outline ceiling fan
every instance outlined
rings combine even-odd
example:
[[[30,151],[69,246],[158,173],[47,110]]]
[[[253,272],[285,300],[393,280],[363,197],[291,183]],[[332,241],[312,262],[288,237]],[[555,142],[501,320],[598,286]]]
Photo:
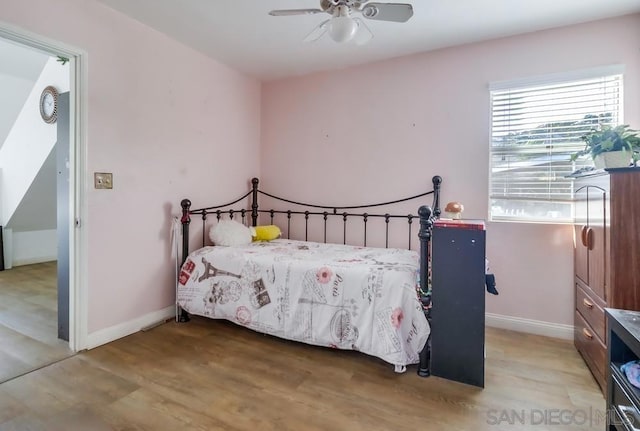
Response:
[[[353,40],[358,44],[364,44],[373,38],[373,34],[363,20],[359,17],[352,17],[353,12],[361,14],[364,19],[397,22],[407,22],[413,15],[413,8],[411,4],[370,2],[366,0],[320,0],[320,9],[295,9],[273,10],[268,13],[273,16],[310,15],[324,13],[333,16],[318,25],[304,38],[304,42],[312,42],[318,40],[327,32],[335,42],[347,42]]]

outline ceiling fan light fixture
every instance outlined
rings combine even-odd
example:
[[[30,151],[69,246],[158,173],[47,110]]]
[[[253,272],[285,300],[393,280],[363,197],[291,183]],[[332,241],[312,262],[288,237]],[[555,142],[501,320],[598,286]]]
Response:
[[[387,3],[369,2],[369,0],[320,0],[320,9],[292,9],[272,10],[269,14],[275,16],[304,15],[323,13],[329,14],[331,18],[327,19],[316,25],[310,33],[304,38],[304,42],[313,42],[318,40],[327,33],[336,43],[345,43],[353,40],[358,45],[362,45],[373,38],[373,34],[364,21],[368,20],[401,23],[407,22],[413,15],[413,6],[409,3]],[[352,17],[352,13],[356,13],[356,18]]]
[[[335,41],[341,43],[350,41],[355,35],[358,29],[358,24],[349,16],[338,16],[331,19],[329,31],[330,37]]]

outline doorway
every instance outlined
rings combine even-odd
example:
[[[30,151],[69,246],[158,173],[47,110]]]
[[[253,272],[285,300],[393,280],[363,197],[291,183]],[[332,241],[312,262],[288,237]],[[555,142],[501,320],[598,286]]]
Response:
[[[26,308],[22,313],[17,305],[10,313],[27,326],[35,324],[37,315],[50,315],[55,311],[62,309],[62,319],[54,318],[52,349],[46,352],[34,347],[23,348],[20,344],[28,337],[28,328],[19,333],[0,332],[1,345],[6,346],[8,351],[0,351],[0,364],[5,364],[5,371],[0,365],[0,381],[12,377],[7,374],[11,364],[20,365],[14,368],[22,371],[13,377],[59,360],[83,349],[86,344],[86,259],[86,242],[83,226],[86,222],[83,216],[86,212],[83,187],[85,176],[85,122],[84,118],[86,70],[85,64],[86,54],[82,51],[43,37],[0,24],[0,41],[15,44],[27,50],[33,50],[68,61],[69,71],[69,91],[60,95],[59,107],[67,112],[66,119],[59,120],[58,126],[65,125],[68,141],[59,146],[53,156],[57,174],[66,167],[68,174],[65,184],[57,181],[56,197],[62,199],[58,201],[58,214],[61,209],[67,214],[60,225],[60,214],[57,215],[57,229],[63,239],[57,241],[58,261],[33,265],[17,266],[9,271],[0,271],[0,285],[4,281],[7,285],[24,282],[28,287],[21,292],[28,291],[35,293],[28,299]],[[59,265],[63,266],[68,282],[68,290],[55,298],[47,297],[44,291],[53,285],[57,287],[60,274]],[[59,261],[66,251],[68,257],[67,262]],[[69,341],[58,340],[59,335]],[[25,352],[25,356],[20,357],[20,351]],[[35,338],[33,327],[30,334]],[[57,304],[58,298],[62,307]]]

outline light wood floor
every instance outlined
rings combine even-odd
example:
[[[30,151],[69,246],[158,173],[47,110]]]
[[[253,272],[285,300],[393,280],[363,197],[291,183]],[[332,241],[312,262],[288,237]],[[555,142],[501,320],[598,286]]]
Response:
[[[57,339],[57,285],[56,262],[21,266],[0,272],[0,382],[69,356],[74,353],[68,348],[68,343]]]
[[[302,345],[254,333],[231,323],[197,318],[187,324],[167,323],[70,358],[0,385],[0,430],[346,430],[350,431],[365,430],[603,430],[605,425],[596,421],[606,405],[594,380],[570,342],[494,329],[487,329],[486,389],[480,389],[434,377],[423,379],[416,376],[414,366],[404,374],[395,374],[392,367],[376,359],[361,354]],[[554,426],[553,411],[566,411],[576,425]],[[524,425],[507,419],[525,413]],[[547,425],[539,423],[544,414],[548,415]]]

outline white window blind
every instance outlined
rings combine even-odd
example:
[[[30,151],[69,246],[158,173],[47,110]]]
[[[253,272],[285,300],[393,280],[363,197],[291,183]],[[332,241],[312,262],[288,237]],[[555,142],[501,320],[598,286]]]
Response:
[[[571,162],[571,155],[584,147],[581,137],[599,125],[619,125],[621,120],[622,96],[622,75],[618,73],[587,77],[583,71],[578,79],[554,76],[546,84],[543,79],[536,79],[534,84],[512,86],[502,83],[491,86],[491,110],[492,114],[490,164],[490,216],[492,220],[507,220],[564,222],[571,220],[572,179],[566,177],[581,168],[594,165],[590,157]]]

